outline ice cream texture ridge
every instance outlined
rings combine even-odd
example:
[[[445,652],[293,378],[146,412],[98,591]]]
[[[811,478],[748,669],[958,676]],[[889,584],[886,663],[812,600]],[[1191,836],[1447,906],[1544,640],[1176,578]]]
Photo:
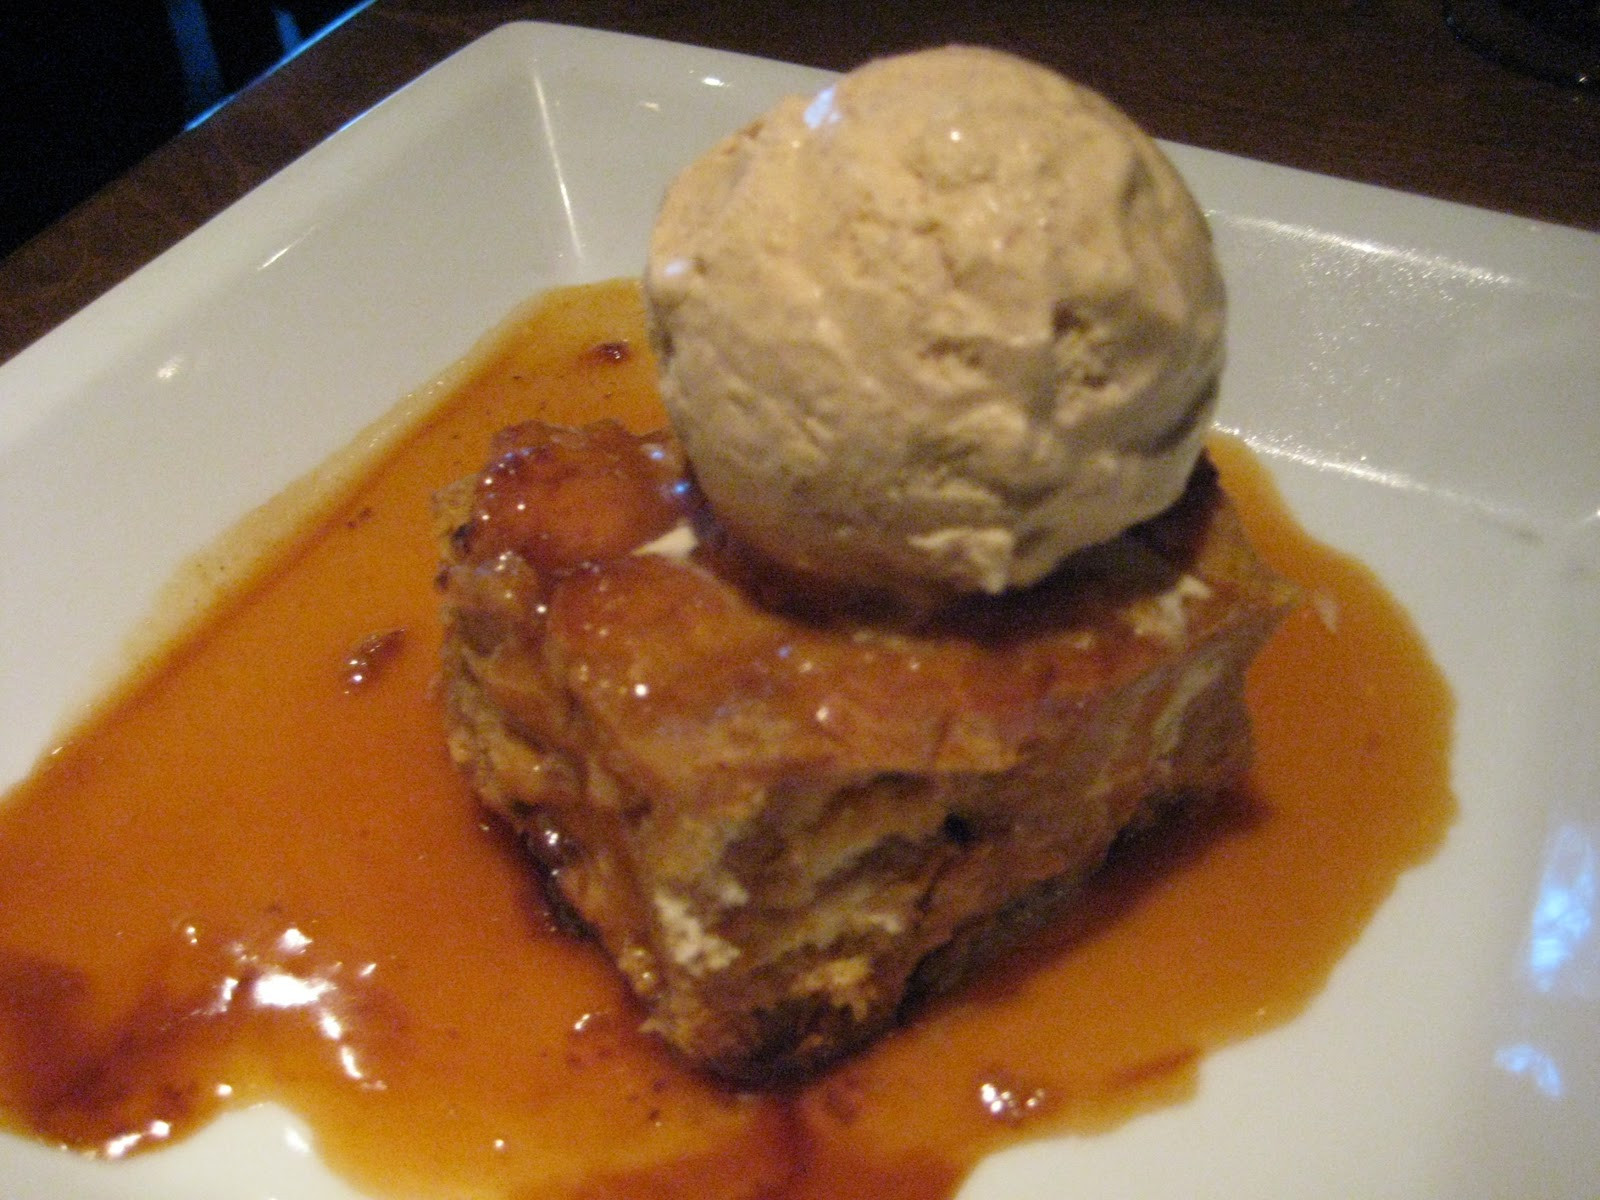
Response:
[[[652,236],[643,285],[667,411],[707,498],[725,526],[777,562],[834,580],[920,596],[1002,591],[1035,583],[1068,557],[1164,510],[1183,492],[1211,420],[1223,358],[1224,290],[1206,219],[1177,172],[1155,143],[1106,99],[1048,69],[996,50],[947,46],[869,62],[811,98],[791,97],[693,162],[668,188]]]

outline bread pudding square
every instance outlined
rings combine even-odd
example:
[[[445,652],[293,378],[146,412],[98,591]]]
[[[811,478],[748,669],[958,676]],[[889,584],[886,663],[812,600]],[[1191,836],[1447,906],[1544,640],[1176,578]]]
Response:
[[[717,529],[669,433],[637,437],[606,421],[577,430],[530,423],[502,432],[488,467],[438,496],[449,748],[481,799],[523,837],[557,912],[604,947],[645,1009],[645,1025],[700,1068],[739,1086],[771,1086],[806,1078],[886,1031],[923,997],[951,987],[1062,905],[1123,834],[1153,824],[1169,806],[1233,786],[1251,759],[1243,673],[1295,596],[1254,554],[1208,460],[1202,458],[1177,505],[1109,542],[1079,552],[1036,587],[913,613],[817,588],[760,562]]]

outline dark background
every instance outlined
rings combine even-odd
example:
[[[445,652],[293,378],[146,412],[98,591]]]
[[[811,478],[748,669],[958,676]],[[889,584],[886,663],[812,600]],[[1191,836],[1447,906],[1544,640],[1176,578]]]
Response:
[[[356,6],[352,0],[59,0],[7,0],[0,19],[0,257],[312,39]]]

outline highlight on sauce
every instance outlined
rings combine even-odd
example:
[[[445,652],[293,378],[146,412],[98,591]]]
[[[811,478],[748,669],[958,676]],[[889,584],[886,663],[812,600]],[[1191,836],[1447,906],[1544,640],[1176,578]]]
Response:
[[[598,952],[553,930],[520,849],[480,810],[446,759],[433,680],[438,649],[430,493],[480,465],[493,430],[529,418],[576,424],[612,415],[638,431],[662,424],[635,286],[619,282],[557,291],[518,316],[445,401],[329,516],[314,523],[194,634],[152,663],[0,806],[0,1125],[14,1133],[112,1160],[182,1139],[224,1109],[276,1099],[310,1122],[322,1157],[361,1190],[411,1197],[950,1197],[983,1154],[1024,1137],[1091,1134],[1151,1106],[1183,1102],[1199,1085],[1206,1052],[1289,1020],[1312,998],[1402,872],[1438,847],[1454,811],[1447,780],[1451,697],[1408,620],[1365,569],[1305,537],[1246,448],[1220,437],[1211,450],[1262,554],[1311,596],[1259,659],[1249,683],[1259,758],[1248,783],[1225,803],[1178,817],[1123,849],[1087,888],[1077,914],[1015,961],[807,1087],[777,1096],[732,1095],[687,1072],[636,1030],[631,1003]]]

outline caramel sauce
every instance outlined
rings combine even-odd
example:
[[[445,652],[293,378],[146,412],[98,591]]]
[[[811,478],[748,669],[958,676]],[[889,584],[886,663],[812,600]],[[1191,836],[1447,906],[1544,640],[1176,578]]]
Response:
[[[323,1158],[363,1190],[412,1197],[946,1197],[984,1153],[1025,1136],[1089,1133],[1196,1090],[1205,1052],[1288,1020],[1307,1003],[1403,871],[1439,846],[1454,809],[1447,782],[1451,697],[1411,624],[1364,568],[1305,537],[1246,448],[1219,438],[1212,451],[1261,551],[1311,597],[1265,651],[1250,679],[1259,764],[1229,803],[1175,820],[1121,852],[1090,888],[1075,918],[1015,963],[802,1090],[778,1096],[730,1095],[683,1069],[634,1028],[636,1013],[599,953],[552,930],[520,850],[481,813],[446,759],[433,681],[438,646],[430,492],[484,463],[494,429],[531,418],[573,425],[609,415],[640,431],[661,423],[635,290],[621,283],[560,291],[517,321],[452,396],[355,493],[44,762],[0,809],[0,1110],[13,1132],[113,1159],[184,1137],[222,1109],[275,1098],[308,1119]]]

